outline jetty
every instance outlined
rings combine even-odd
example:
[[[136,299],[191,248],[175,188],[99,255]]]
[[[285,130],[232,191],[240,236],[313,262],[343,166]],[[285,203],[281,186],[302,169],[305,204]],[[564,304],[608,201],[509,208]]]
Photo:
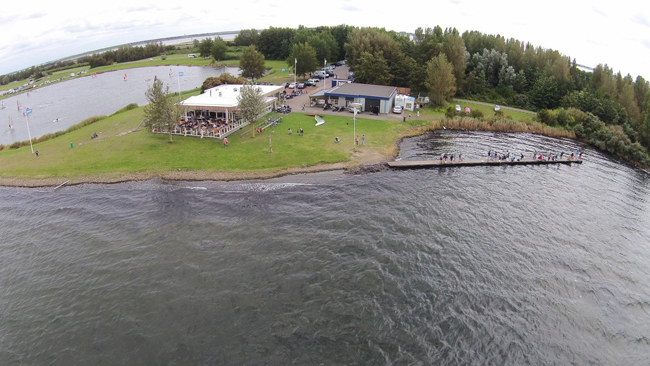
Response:
[[[387,163],[389,167],[396,169],[440,168],[447,167],[476,166],[500,166],[523,165],[540,165],[561,164],[565,164],[569,165],[582,163],[582,159],[576,159],[564,158],[552,160],[543,160],[528,158],[517,160],[482,159],[463,159],[450,161],[449,159],[445,160],[424,160],[402,161],[393,161]]]

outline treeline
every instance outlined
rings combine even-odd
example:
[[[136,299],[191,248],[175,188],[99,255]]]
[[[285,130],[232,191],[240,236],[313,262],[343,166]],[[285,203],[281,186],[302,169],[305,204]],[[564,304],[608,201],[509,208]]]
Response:
[[[641,76],[634,77],[615,71],[606,65],[598,65],[591,73],[580,69],[576,60],[558,52],[515,39],[468,30],[461,34],[454,28],[417,28],[413,34],[399,33],[378,28],[361,28],[342,25],[336,27],[300,28],[271,28],[260,31],[250,30],[241,31],[234,44],[255,46],[267,59],[286,60],[291,67],[295,56],[299,61],[297,72],[301,75],[300,54],[314,55],[318,63],[303,61],[310,69],[317,68],[324,59],[332,61],[346,59],[358,82],[411,88],[413,94],[428,93],[433,104],[443,105],[454,96],[477,99],[539,111],[539,117],[543,122],[573,130],[580,137],[603,149],[648,165],[647,155],[650,144],[650,84]]]
[[[118,49],[79,58],[79,62],[88,62],[91,68],[110,65],[114,63],[119,63],[135,61],[158,56],[174,50],[177,48],[173,45],[164,46],[161,41],[160,43],[150,43],[143,46],[132,46],[128,45],[120,46]]]
[[[71,60],[69,61],[59,61],[37,66],[33,66],[27,69],[10,74],[0,76],[0,85],[6,85],[12,82],[31,78],[36,79],[46,76],[54,72],[77,67],[84,64]]]

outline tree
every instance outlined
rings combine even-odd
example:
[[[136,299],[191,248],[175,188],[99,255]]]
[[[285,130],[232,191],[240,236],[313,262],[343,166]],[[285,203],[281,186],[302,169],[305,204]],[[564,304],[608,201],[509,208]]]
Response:
[[[306,43],[293,44],[291,55],[288,57],[287,64],[293,68],[295,60],[297,60],[297,70],[295,70],[296,75],[301,75],[301,76],[317,69],[319,65],[316,56],[316,52],[314,48],[310,45]]]
[[[146,120],[145,125],[151,129],[156,128],[163,130],[167,129],[169,136],[169,142],[173,142],[172,137],[172,133],[177,113],[177,109],[174,104],[173,97],[169,90],[169,86],[166,86],[163,90],[163,83],[159,78],[149,87],[145,93],[146,98],[149,103],[144,109],[144,112]]]
[[[454,75],[458,84],[462,84],[462,81],[465,75],[466,65],[466,48],[463,40],[456,29],[454,29],[450,32],[446,32],[443,37],[443,50],[448,60],[454,66]]]
[[[216,37],[212,45],[211,51],[211,55],[215,61],[217,61],[225,59],[226,55],[227,48],[228,48],[224,40],[220,37]]]
[[[552,109],[558,107],[560,98],[557,84],[554,78],[545,76],[542,76],[535,81],[529,93],[530,101],[537,109]]]
[[[242,77],[236,77],[231,74],[227,73],[223,73],[216,77],[209,77],[205,79],[202,85],[201,89],[201,93],[208,89],[221,85],[226,84],[244,84],[248,81]]]
[[[264,63],[265,60],[264,55],[257,51],[255,46],[251,45],[243,51],[240,60],[240,68],[242,71],[242,77],[249,77],[254,80],[259,78],[263,76],[265,72],[265,68]]]
[[[368,52],[363,52],[357,60],[358,64],[357,70],[355,73],[355,78],[358,82],[362,83],[382,85],[388,85],[391,81],[393,77],[389,72],[389,67],[380,50],[376,56]]]
[[[201,57],[210,57],[213,43],[213,40],[210,38],[206,38],[200,42],[199,47],[199,52]]]
[[[258,38],[259,40],[259,35],[256,29],[250,29],[248,30],[241,30],[234,40],[234,44],[237,46],[248,46],[257,44]]]
[[[246,84],[240,89],[240,93],[238,97],[237,96],[238,102],[239,113],[243,120],[250,123],[253,137],[255,137],[255,121],[261,116],[265,109],[264,97],[259,87],[251,84]]]
[[[452,64],[448,62],[444,53],[442,53],[430,60],[427,65],[427,78],[426,85],[429,91],[429,97],[432,103],[437,106],[442,106],[456,93],[456,80],[454,74],[454,69]]]

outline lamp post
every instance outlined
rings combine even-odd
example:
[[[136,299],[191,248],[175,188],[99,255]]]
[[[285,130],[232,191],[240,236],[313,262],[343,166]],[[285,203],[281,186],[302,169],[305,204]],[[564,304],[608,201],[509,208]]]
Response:
[[[323,76],[323,91],[325,88],[326,81],[326,76],[327,75]],[[323,69],[325,69],[327,60],[325,58],[324,60],[324,65]]]
[[[296,84],[297,67],[297,58],[294,58],[294,84]]]
[[[353,108],[353,145],[353,149],[355,148],[356,142],[356,120],[357,108]]]

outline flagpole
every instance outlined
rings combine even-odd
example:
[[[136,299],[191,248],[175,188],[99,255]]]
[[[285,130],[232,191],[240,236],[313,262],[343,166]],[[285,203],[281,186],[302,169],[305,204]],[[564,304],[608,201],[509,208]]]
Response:
[[[31,153],[33,154],[34,152],[32,144],[32,140],[30,131],[29,126],[29,117],[28,117],[31,112],[31,109],[27,108],[26,107],[26,111],[25,115],[27,124],[28,133],[30,144]]]
[[[180,86],[180,82],[181,72],[179,72],[178,81],[178,87],[179,101],[179,105],[181,102],[181,97]]]
[[[326,76],[328,75],[324,75],[323,80],[323,91],[325,88],[326,80]],[[323,69],[325,69],[326,65],[326,59],[324,59],[324,65]]]
[[[297,58],[294,58],[294,84],[296,83],[297,67]]]

